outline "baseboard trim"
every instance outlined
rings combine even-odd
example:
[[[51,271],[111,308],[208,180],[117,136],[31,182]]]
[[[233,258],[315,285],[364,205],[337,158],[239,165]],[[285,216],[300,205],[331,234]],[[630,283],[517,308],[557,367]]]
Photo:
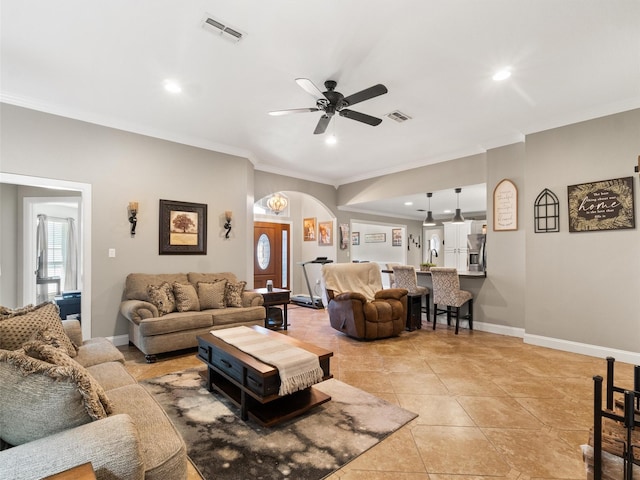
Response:
[[[117,335],[119,336],[105,337],[110,341],[116,346],[121,346],[128,345],[129,341],[129,336],[127,335]]]
[[[522,328],[513,327],[495,324],[480,322],[474,322],[474,329],[477,330],[486,332],[491,333],[522,338],[525,336],[525,330]]]
[[[523,338],[525,334],[525,330],[521,328],[507,326],[482,322],[473,321],[474,330],[514,337]],[[460,329],[468,329],[468,320],[460,318]],[[446,319],[438,319],[438,324],[446,325]],[[455,319],[452,319],[452,328],[454,325]]]
[[[619,361],[636,365],[640,365],[640,353],[627,351],[600,346],[541,336],[529,334],[524,334],[524,343],[550,348],[600,358],[612,357]]]

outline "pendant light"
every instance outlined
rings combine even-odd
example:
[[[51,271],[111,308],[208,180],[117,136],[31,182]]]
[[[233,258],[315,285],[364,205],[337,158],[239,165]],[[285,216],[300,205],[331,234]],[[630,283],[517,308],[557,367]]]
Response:
[[[457,207],[455,211],[455,214],[452,220],[453,225],[454,224],[461,224],[465,222],[464,218],[461,214],[461,211],[459,207],[459,195],[461,191],[461,188],[456,188],[455,190],[457,197]]]
[[[428,199],[428,210],[427,215],[423,223],[423,226],[435,226],[436,222],[432,215],[431,206],[430,202],[431,202],[432,193],[430,192],[426,194]]]
[[[288,205],[287,198],[280,194],[281,193],[277,193],[271,196],[267,202],[267,206],[272,210],[272,212],[278,215],[285,210]]]

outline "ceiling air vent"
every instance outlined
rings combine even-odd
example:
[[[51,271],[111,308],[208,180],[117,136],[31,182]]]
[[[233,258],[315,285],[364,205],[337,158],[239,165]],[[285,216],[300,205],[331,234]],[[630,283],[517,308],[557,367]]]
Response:
[[[389,118],[399,123],[401,123],[410,119],[413,118],[397,110],[385,115]]]
[[[224,24],[221,22],[212,18],[208,15],[206,15],[203,21],[203,28],[204,28],[218,34],[222,37],[237,43],[239,41],[243,38],[243,33],[242,33],[236,29]]]

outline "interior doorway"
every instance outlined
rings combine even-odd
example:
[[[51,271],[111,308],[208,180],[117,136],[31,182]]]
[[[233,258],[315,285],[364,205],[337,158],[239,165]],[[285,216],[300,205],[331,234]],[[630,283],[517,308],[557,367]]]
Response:
[[[289,224],[265,222],[254,222],[254,288],[265,288],[267,280],[272,280],[274,288],[279,288],[290,289],[290,228]]]

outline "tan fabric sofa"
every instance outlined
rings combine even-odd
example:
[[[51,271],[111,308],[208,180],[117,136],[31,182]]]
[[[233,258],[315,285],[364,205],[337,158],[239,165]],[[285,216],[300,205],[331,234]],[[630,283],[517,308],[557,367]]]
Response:
[[[204,304],[199,283],[212,284],[225,281],[227,285],[238,285],[242,284],[232,272],[214,273],[191,273],[157,274],[132,273],[127,276],[120,311],[123,316],[129,320],[129,341],[144,353],[148,362],[154,362],[157,354],[195,347],[197,346],[197,336],[213,330],[243,325],[264,325],[266,315],[263,298],[259,293],[242,291],[239,306],[225,306],[221,308],[210,308],[200,309],[199,305],[187,311],[173,311],[163,314],[149,296],[149,285],[157,287],[166,282],[170,284],[192,285],[202,305]]]
[[[27,342],[18,350],[0,350],[0,464],[0,479],[28,480],[39,479],[91,461],[98,480],[124,479],[129,480],[185,480],[187,476],[187,455],[184,441],[160,405],[126,370],[122,353],[106,339],[100,338],[82,341],[80,323],[76,320],[66,320],[61,322],[68,336],[77,347],[77,353],[67,364],[51,363],[25,353],[24,347],[35,342]],[[103,417],[96,419],[86,413],[86,390],[80,388],[79,377],[98,383],[92,387],[105,392]],[[50,344],[40,348],[55,349]]]

